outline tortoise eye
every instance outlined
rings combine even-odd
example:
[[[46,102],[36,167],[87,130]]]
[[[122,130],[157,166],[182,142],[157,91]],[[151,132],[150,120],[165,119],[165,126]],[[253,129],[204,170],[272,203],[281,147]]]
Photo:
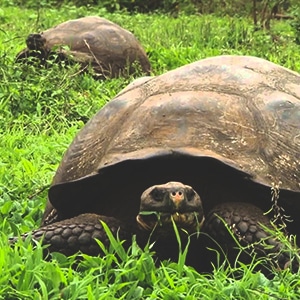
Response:
[[[195,191],[192,189],[187,189],[186,191],[186,195],[187,201],[189,201],[193,200],[195,195]]]
[[[153,189],[150,194],[153,200],[157,201],[158,202],[162,202],[164,198],[164,194],[165,194],[162,190],[158,189]]]

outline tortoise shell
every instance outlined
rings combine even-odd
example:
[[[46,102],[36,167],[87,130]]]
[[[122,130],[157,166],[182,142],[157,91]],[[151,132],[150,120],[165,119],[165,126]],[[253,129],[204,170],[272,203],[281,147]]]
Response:
[[[150,185],[172,181],[179,181],[191,185],[201,196],[205,212],[218,203],[232,201],[250,202],[267,211],[272,205],[271,187],[278,186],[280,191],[278,203],[293,220],[289,228],[291,232],[299,231],[300,225],[298,214],[300,210],[300,181],[299,177],[300,163],[300,75],[292,71],[260,58],[245,56],[219,56],[201,60],[168,72],[159,76],[140,79],[127,87],[97,113],[78,134],[65,154],[54,178],[49,193],[49,201],[44,217],[45,219],[53,207],[58,211],[59,218],[63,219],[87,212],[93,212],[122,219],[133,219],[138,214],[141,193]]]
[[[150,70],[150,62],[144,50],[134,35],[116,24],[106,19],[95,16],[89,16],[62,23],[39,34],[33,34],[29,35],[26,42],[28,46],[17,55],[17,60],[26,58],[37,55],[35,50],[40,50],[41,60],[45,60],[53,52],[58,54],[60,58],[68,57],[84,65],[91,64],[97,76],[102,78],[111,77],[116,77],[120,75],[128,75],[133,73],[140,69],[144,74],[149,74]],[[62,47],[66,45],[69,49]]]

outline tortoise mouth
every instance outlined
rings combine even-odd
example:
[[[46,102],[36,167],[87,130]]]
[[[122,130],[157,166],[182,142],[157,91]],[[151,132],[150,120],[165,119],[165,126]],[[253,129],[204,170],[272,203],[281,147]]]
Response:
[[[139,229],[150,232],[155,230],[166,231],[170,231],[170,229],[174,227],[175,222],[176,227],[182,229],[186,231],[190,234],[192,233],[199,232],[204,222],[205,217],[196,211],[192,212],[188,212],[182,213],[181,212],[169,213],[153,211],[140,211],[136,218],[138,225]]]

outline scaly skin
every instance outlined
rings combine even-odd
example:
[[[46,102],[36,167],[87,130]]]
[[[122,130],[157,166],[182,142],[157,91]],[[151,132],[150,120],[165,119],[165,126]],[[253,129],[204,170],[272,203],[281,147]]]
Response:
[[[242,246],[249,246],[249,253],[253,250],[256,255],[270,259],[279,269],[284,269],[292,263],[292,268],[296,271],[299,267],[299,263],[295,261],[291,262],[290,253],[286,250],[284,245],[274,237],[270,236],[269,230],[274,230],[269,218],[264,213],[261,209],[249,203],[235,202],[228,202],[216,206],[207,216],[204,231],[222,246],[228,254],[234,256],[237,251],[234,251],[237,247],[236,241],[232,237],[230,233],[237,239]]]
[[[29,233],[34,240],[42,240],[43,244],[48,246],[46,251],[53,252],[59,252],[68,256],[80,252],[94,256],[104,254],[95,239],[100,240],[107,249],[110,244],[109,239],[100,221],[106,223],[115,237],[118,236],[121,241],[126,240],[130,242],[132,234],[131,229],[128,225],[117,219],[112,217],[102,216],[95,214],[83,214],[76,217],[51,224],[42,227]],[[29,234],[25,234],[21,237],[26,238]],[[16,241],[16,237],[10,241],[12,242]]]

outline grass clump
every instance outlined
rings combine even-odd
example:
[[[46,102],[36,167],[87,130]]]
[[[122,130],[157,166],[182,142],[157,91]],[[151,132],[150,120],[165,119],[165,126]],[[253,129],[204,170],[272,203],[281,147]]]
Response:
[[[0,292],[2,299],[200,299],[294,299],[300,295],[298,275],[286,271],[278,273],[273,279],[268,279],[260,272],[254,272],[254,268],[259,266],[263,261],[257,261],[250,265],[241,265],[234,267],[226,267],[222,265],[215,269],[212,274],[200,274],[190,267],[167,261],[156,264],[148,245],[143,251],[139,248],[134,239],[129,250],[125,250],[118,239],[114,239],[110,234],[112,246],[104,251],[105,255],[101,257],[93,257],[82,255],[67,258],[61,254],[57,253],[52,254],[52,261],[43,260],[43,249],[38,243],[34,249],[28,238],[24,241],[18,241],[14,249],[2,242],[0,252],[0,268],[6,271],[0,280]],[[99,241],[99,246],[104,249]]]

